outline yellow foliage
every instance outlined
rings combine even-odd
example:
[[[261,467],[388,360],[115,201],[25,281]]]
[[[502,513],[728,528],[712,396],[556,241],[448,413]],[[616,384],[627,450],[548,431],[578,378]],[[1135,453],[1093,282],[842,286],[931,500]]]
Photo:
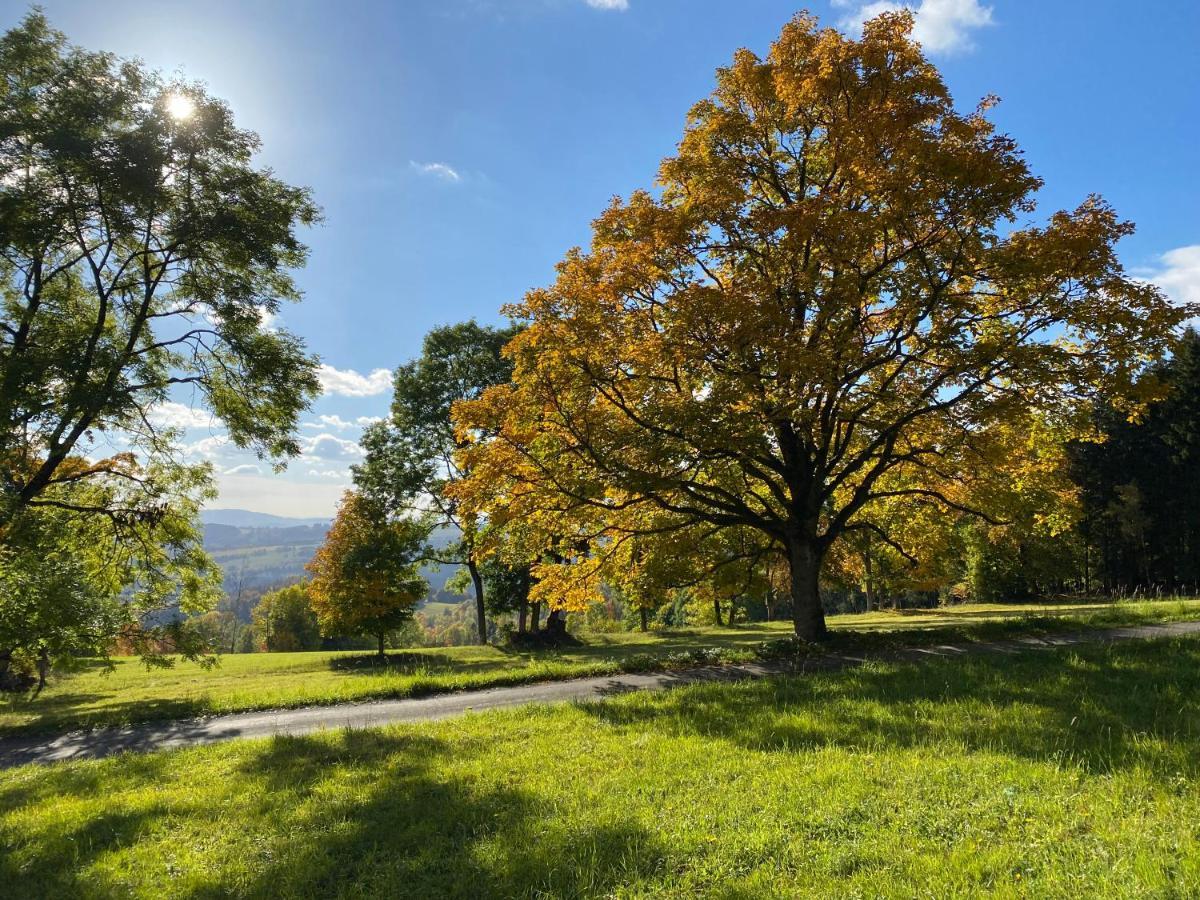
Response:
[[[891,12],[868,23],[857,40],[797,15],[763,59],[743,49],[718,73],[715,92],[692,109],[678,153],[659,168],[660,196],[641,191],[611,204],[594,223],[592,246],[567,253],[551,286],[530,291],[509,313],[528,325],[508,346],[514,381],[454,407],[469,477],[451,490],[457,499],[501,526],[519,522],[533,545],[587,547],[543,568],[539,595],[572,606],[584,602],[623,536],[649,533],[666,516],[672,528],[750,529],[790,562],[793,601],[810,634],[821,629],[813,570],[838,541],[862,530],[902,532],[927,507],[960,513],[978,502],[1002,506],[1022,497],[1052,530],[1070,519],[1051,448],[1088,431],[1083,400],[1100,392],[1134,416],[1148,398],[1134,386],[1138,376],[1170,347],[1175,326],[1194,311],[1172,306],[1156,287],[1125,276],[1114,247],[1132,229],[1096,196],[1051,217],[1044,227],[1009,228],[1032,211],[1040,180],[1029,171],[1013,139],[997,133],[986,115],[992,97],[967,114],[957,112],[940,75],[911,38],[911,15]],[[1036,442],[1009,465],[1003,452],[1024,434]]]

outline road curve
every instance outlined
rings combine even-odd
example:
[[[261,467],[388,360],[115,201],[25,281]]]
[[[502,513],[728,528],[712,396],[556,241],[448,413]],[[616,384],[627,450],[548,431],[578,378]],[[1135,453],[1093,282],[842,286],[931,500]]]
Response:
[[[424,697],[242,713],[74,732],[57,736],[35,736],[0,739],[0,769],[27,764],[101,758],[124,752],[145,752],[186,747],[237,739],[306,734],[328,729],[376,727],[389,724],[432,721],[466,713],[537,703],[550,704],[577,701],[595,701],[634,691],[654,691],[703,682],[724,682],[798,673],[796,668],[783,663],[765,662],[695,668],[669,672],[604,676],[462,692]],[[1133,626],[994,641],[907,648],[873,656],[872,660],[909,661],[982,653],[1010,653],[1072,645],[1200,634],[1200,620],[1156,625]],[[863,657],[829,656],[805,662],[799,672],[839,670],[868,661]]]

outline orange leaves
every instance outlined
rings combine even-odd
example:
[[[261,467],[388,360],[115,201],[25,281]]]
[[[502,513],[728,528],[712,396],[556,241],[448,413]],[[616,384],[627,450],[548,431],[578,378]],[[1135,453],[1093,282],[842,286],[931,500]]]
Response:
[[[312,577],[308,596],[324,634],[333,635],[361,632],[374,634],[402,624],[426,590],[425,583],[418,578],[412,565],[425,535],[410,523],[385,522],[363,496],[347,490],[324,542],[306,568]]]
[[[545,568],[542,593],[581,603],[602,576],[621,580],[610,559],[625,535],[646,536],[662,526],[647,510],[669,518],[672,530],[701,522],[725,536],[747,531],[776,544],[800,541],[823,552],[855,525],[904,530],[934,509],[962,514],[979,495],[1000,506],[1044,506],[1039,521],[1058,527],[1070,516],[1045,455],[1033,454],[1018,467],[995,454],[1032,422],[1044,422],[1059,442],[1087,427],[1079,413],[1097,392],[1137,408],[1136,377],[1169,347],[1175,325],[1192,312],[1175,309],[1156,289],[1125,277],[1114,248],[1129,227],[1095,197],[1044,226],[1006,234],[1002,224],[1030,212],[1040,181],[1028,169],[1014,140],[997,132],[985,116],[992,97],[964,115],[955,109],[941,76],[911,40],[912,16],[903,12],[878,17],[856,41],[800,15],[786,27],[765,60],[743,50],[718,74],[715,92],[692,108],[678,153],[660,166],[661,197],[642,192],[611,204],[596,221],[591,249],[568,253],[551,286],[530,292],[515,311],[529,326],[507,350],[516,363],[513,383],[454,410],[461,430],[478,438],[463,454],[470,472],[458,495],[499,523],[520,522],[550,546],[586,547]],[[1011,476],[1007,485],[989,484],[976,474],[988,466]]]

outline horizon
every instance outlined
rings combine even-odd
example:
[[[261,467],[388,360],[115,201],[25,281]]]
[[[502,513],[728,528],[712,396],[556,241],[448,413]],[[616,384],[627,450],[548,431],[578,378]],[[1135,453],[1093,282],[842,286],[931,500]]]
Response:
[[[302,454],[282,473],[229,443],[222,427],[181,393],[159,408],[160,422],[183,428],[187,458],[213,462],[221,495],[207,506],[295,518],[331,518],[361,451],[357,442],[365,424],[388,414],[391,369],[415,355],[430,327],[471,318],[499,324],[499,306],[552,279],[554,265],[570,247],[588,243],[590,222],[614,196],[653,186],[658,162],[676,146],[688,109],[712,90],[714,70],[743,45],[761,54],[800,5],[765,1],[737,6],[669,0],[461,0],[411,3],[399,10],[375,1],[337,12],[320,4],[162,3],[149,10],[124,0],[99,7],[72,0],[43,2],[49,22],[82,47],[141,57],[153,68],[205,82],[264,143],[258,161],[292,183],[310,186],[326,220],[304,235],[312,257],[295,276],[306,297],[278,317],[321,356],[324,394],[301,420]],[[1033,222],[1098,192],[1139,229],[1119,247],[1128,271],[1160,285],[1175,301],[1200,301],[1200,236],[1194,217],[1200,190],[1191,173],[1197,136],[1189,38],[1200,31],[1200,9],[1165,2],[1146,4],[1135,18],[1125,4],[1045,4],[1034,14],[1012,2],[924,0],[916,6],[918,35],[963,110],[991,93],[1003,99],[989,117],[1024,149],[1032,171],[1046,180]],[[809,4],[823,24],[853,30],[867,12],[898,5],[835,0]],[[30,6],[6,3],[6,29],[16,24]]]

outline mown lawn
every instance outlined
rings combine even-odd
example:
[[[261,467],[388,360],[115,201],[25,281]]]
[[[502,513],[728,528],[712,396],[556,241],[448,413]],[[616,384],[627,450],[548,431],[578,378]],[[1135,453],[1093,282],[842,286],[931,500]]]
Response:
[[[699,685],[661,694],[630,695],[601,704],[517,709],[422,725],[252,742],[0,772],[0,881],[24,896],[482,897],[515,896],[771,897],[814,896],[1184,897],[1200,895],[1200,640],[1178,639],[900,664],[877,663],[852,671],[745,683]]]
[[[732,628],[585,636],[583,646],[533,653],[493,647],[465,647],[394,652],[390,666],[355,665],[363,653],[309,653],[225,655],[211,671],[183,661],[168,669],[146,669],[136,658],[118,658],[111,672],[97,662],[84,662],[79,673],[55,676],[51,685],[36,699],[10,696],[0,700],[0,734],[39,733],[248,710],[290,707],[424,694],[690,664],[681,655],[698,649],[715,648],[725,661],[753,657],[753,649],[764,641],[789,635],[789,623],[762,623]],[[834,648],[860,649],[900,642],[996,637],[1016,631],[1200,618],[1200,600],[1145,603],[1029,605],[971,605],[944,609],[835,616],[829,622],[838,635]]]

